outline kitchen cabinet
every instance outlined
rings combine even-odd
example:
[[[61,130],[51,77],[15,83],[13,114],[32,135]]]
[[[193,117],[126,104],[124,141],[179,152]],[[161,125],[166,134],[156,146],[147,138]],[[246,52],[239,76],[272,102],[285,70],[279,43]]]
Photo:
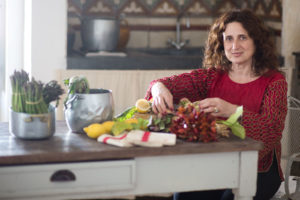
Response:
[[[80,75],[84,76],[88,79],[91,88],[101,88],[113,90],[112,91],[114,102],[114,111],[115,115],[119,114],[127,108],[134,105],[138,98],[144,98],[147,89],[151,81],[162,77],[169,76],[191,71],[191,69],[183,69],[181,70],[58,70],[56,73],[56,79],[63,87],[63,80],[71,77],[76,75]],[[64,119],[63,110],[63,101],[67,95],[65,93],[61,99],[58,106],[57,111],[57,119]]]

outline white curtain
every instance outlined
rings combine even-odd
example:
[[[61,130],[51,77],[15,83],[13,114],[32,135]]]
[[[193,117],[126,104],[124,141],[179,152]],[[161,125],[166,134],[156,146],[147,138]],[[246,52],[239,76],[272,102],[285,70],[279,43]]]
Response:
[[[4,105],[5,103],[5,94],[4,89],[5,91],[5,56],[4,52],[5,46],[5,8],[4,0],[0,0],[0,121],[4,121],[3,120],[5,113]]]
[[[9,78],[13,73],[15,69],[22,69],[24,65],[24,9],[24,0],[1,0],[1,18],[2,26],[0,30],[2,31],[1,36],[1,44],[0,46],[2,54],[2,62],[1,75],[0,112],[0,121],[8,121],[8,113],[11,102],[11,87]]]

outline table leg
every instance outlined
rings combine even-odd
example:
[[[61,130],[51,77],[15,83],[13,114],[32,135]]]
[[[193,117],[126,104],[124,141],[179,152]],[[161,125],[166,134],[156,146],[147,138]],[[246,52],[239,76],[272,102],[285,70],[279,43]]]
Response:
[[[235,196],[235,200],[252,200],[256,192],[257,172],[257,170],[258,152],[254,151],[245,151],[247,152],[242,152],[240,153],[239,176],[239,186],[237,189],[233,189],[233,192]]]

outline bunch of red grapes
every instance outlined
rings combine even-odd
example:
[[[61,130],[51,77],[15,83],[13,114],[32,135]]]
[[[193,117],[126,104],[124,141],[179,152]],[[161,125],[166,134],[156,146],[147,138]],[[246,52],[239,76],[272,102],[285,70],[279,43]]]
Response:
[[[195,141],[208,142],[217,141],[216,121],[215,117],[209,114],[204,113],[196,106],[192,104],[189,104],[185,106],[180,106],[177,111],[175,116],[173,117],[170,129],[171,132],[176,134],[178,138],[183,139],[189,141]]]

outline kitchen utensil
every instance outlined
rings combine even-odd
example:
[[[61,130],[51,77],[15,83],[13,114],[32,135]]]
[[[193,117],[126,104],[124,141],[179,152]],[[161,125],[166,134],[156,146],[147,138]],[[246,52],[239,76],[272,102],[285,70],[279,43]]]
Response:
[[[122,19],[120,22],[120,30],[119,41],[117,47],[118,50],[123,50],[126,46],[128,42],[130,35],[130,31],[128,21],[126,19]]]
[[[44,114],[32,114],[16,112],[11,109],[10,108],[9,115],[9,132],[15,136],[22,139],[32,139],[30,140],[46,139],[52,136],[55,132],[55,107],[51,105],[49,107],[49,112]]]
[[[115,50],[118,44],[119,38],[120,27],[120,23],[119,19],[111,18],[96,18],[86,17],[81,20],[81,34],[83,46],[84,51],[92,52],[101,51],[111,51]]]
[[[81,94],[77,93],[70,95],[69,99],[66,103],[65,111],[64,111],[67,124],[69,128],[72,132],[83,133],[83,128],[93,123],[100,123],[112,119],[114,111],[113,99],[111,90],[99,89],[90,89],[90,94]]]

